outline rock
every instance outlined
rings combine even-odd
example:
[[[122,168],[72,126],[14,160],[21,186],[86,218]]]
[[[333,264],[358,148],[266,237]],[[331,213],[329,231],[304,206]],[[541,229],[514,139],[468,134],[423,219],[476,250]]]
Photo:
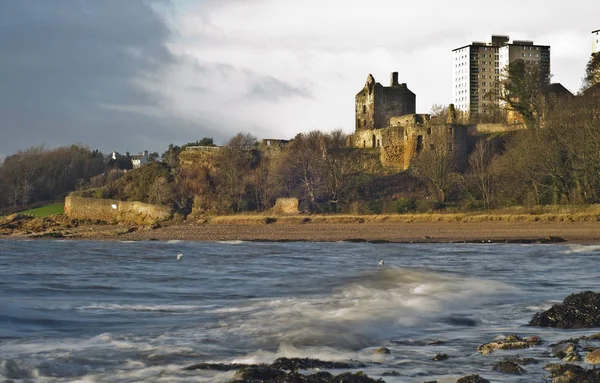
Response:
[[[434,361],[440,361],[447,360],[449,358],[447,354],[442,353],[438,353],[431,359]]]
[[[373,353],[375,354],[390,355],[391,353],[389,349],[385,347],[383,347],[376,349]]]
[[[382,374],[382,376],[401,376],[401,375],[398,371],[394,370],[392,371],[387,371]]]
[[[587,370],[579,366],[571,364],[550,364],[543,368],[550,371],[553,379],[553,383],[596,383],[600,377],[600,370]]]
[[[585,362],[589,364],[594,364],[592,365],[600,364],[600,349],[598,349],[594,351],[587,354],[585,358]]]
[[[288,358],[282,357],[274,361],[270,366],[275,369],[293,371],[319,368],[326,369],[347,369],[365,367],[365,365],[361,363],[334,362],[328,361],[322,361],[317,359],[303,358]]]
[[[265,381],[272,382],[284,382],[288,375],[288,374],[283,371],[267,366],[250,366],[248,367],[244,367],[238,370],[234,376],[235,382],[261,382]]]
[[[581,355],[577,352],[575,351],[571,351],[573,352],[569,352],[562,360],[565,362],[578,362],[582,360],[582,359]]]
[[[600,340],[600,333],[599,333],[592,335],[588,337],[586,337],[586,339],[591,340]]]
[[[564,299],[563,303],[554,305],[548,310],[535,314],[529,323],[530,326],[559,328],[566,329],[600,327],[600,294],[589,291],[579,293],[570,295]]]
[[[532,346],[540,344],[541,342],[540,338],[536,336],[527,339],[523,339],[512,333],[503,340],[496,341],[481,345],[477,347],[477,351],[483,355],[487,355],[497,350],[520,349],[528,348]]]
[[[490,383],[489,381],[483,378],[476,374],[471,375],[467,376],[457,379],[457,383]]]
[[[539,361],[533,358],[510,357],[509,357],[504,360],[511,361],[512,361],[518,364],[518,365],[522,365],[537,364],[538,362]]]
[[[251,367],[251,365],[241,364],[236,364],[214,363],[201,363],[193,365],[184,368],[184,370],[202,370],[225,371],[229,371],[238,370],[244,368]]]
[[[515,361],[511,360],[506,360],[498,362],[494,365],[493,370],[499,372],[509,374],[515,374],[519,375],[525,373],[525,370],[516,363]]]
[[[552,348],[552,355],[560,359],[564,359],[567,355],[576,351],[576,345],[573,343],[560,343],[558,344]]]
[[[438,340],[434,341],[431,342],[427,344],[429,345],[437,346],[439,345],[443,345],[447,342],[439,340]]]

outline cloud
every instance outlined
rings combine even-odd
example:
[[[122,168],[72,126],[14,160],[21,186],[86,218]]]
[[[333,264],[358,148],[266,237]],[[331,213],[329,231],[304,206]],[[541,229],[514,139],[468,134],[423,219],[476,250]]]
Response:
[[[589,54],[592,30],[600,28],[595,17],[600,11],[600,3],[590,0],[562,2],[506,0],[499,11],[483,10],[475,0],[405,2],[344,0],[66,0],[51,2],[43,0],[1,0],[0,5],[0,76],[1,154],[44,142],[50,146],[80,142],[105,150],[131,151],[162,150],[171,142],[180,144],[211,135],[219,143],[241,130],[263,137],[292,138],[296,133],[316,129],[328,130],[340,127],[350,133],[354,125],[354,96],[370,72],[384,85],[391,71],[399,71],[399,76],[417,96],[417,112],[427,113],[432,105],[452,102],[452,49],[480,40],[488,40],[491,34],[509,34],[514,39],[529,39],[552,46],[552,71],[555,79],[571,89],[578,89]],[[504,9],[514,10],[506,17]]]
[[[0,2],[0,103],[1,128],[0,153],[9,154],[20,148],[41,144],[52,146],[82,143],[107,151],[114,150],[137,152],[144,149],[161,150],[170,142],[187,138],[192,139],[213,133],[202,120],[192,120],[173,114],[165,107],[170,101],[159,91],[149,89],[143,84],[157,80],[180,60],[166,46],[174,34],[157,8],[170,6],[165,2],[124,1],[118,0],[79,0],[50,2],[43,0],[5,0]]]

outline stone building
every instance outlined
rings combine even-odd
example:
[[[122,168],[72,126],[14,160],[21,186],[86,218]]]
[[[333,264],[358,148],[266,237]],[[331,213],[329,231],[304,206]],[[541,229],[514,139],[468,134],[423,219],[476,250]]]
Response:
[[[398,72],[391,73],[390,86],[386,87],[375,81],[374,77],[370,73],[362,90],[356,96],[355,110],[356,120],[356,131],[378,129],[387,127],[391,117],[410,114],[414,114],[416,109],[416,97],[414,93],[410,91],[405,83],[398,83]]]
[[[600,30],[596,30],[592,32],[593,39],[592,40],[592,53],[595,53],[600,52]]]
[[[457,124],[453,105],[449,108],[450,114],[445,121],[432,121],[429,114],[415,114],[416,95],[407,88],[406,84],[398,84],[398,76],[395,71],[391,76],[390,87],[384,87],[375,81],[372,75],[368,76],[366,84],[356,96],[356,126],[355,133],[349,137],[349,146],[359,148],[379,150],[381,163],[385,166],[393,167],[404,170],[408,169],[412,160],[422,152],[430,150],[438,150],[443,147],[455,161],[459,169],[465,169],[467,158],[467,126]]]

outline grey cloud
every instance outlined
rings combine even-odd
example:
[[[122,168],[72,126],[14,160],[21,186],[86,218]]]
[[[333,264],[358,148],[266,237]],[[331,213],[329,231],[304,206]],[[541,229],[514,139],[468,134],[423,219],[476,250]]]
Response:
[[[255,80],[251,85],[250,88],[249,96],[261,98],[270,101],[278,101],[281,99],[293,97],[308,98],[313,98],[307,88],[294,86],[290,84],[270,76],[265,76]]]
[[[0,5],[0,114],[2,121],[0,128],[0,153],[7,154],[28,146],[42,144],[49,146],[82,143],[105,150],[114,149],[136,151],[151,145],[150,150],[160,150],[170,143],[212,134],[206,127],[207,122],[186,121],[171,115],[161,107],[166,101],[164,95],[142,88],[136,80],[154,81],[161,71],[166,70],[178,60],[165,46],[172,34],[165,21],[155,10],[155,6],[170,6],[167,2],[156,2],[109,0],[69,0],[57,1],[35,0],[2,0]],[[152,114],[134,112],[145,109],[158,111]],[[117,108],[105,108],[112,104]]]

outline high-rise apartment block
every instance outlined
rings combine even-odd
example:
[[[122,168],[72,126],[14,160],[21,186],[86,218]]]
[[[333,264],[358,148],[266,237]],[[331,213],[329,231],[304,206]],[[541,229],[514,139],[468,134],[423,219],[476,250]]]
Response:
[[[592,32],[593,37],[592,44],[592,53],[595,53],[600,52],[600,30],[597,30]]]
[[[491,42],[476,42],[453,50],[454,59],[453,63],[454,67],[453,96],[454,104],[457,109],[468,113],[472,116],[476,116],[499,106],[500,87],[499,83],[501,72],[511,63],[517,60],[539,64],[543,75],[550,75],[550,46],[535,45],[532,41],[520,41],[516,40],[511,43],[509,36],[498,36],[494,35]]]

